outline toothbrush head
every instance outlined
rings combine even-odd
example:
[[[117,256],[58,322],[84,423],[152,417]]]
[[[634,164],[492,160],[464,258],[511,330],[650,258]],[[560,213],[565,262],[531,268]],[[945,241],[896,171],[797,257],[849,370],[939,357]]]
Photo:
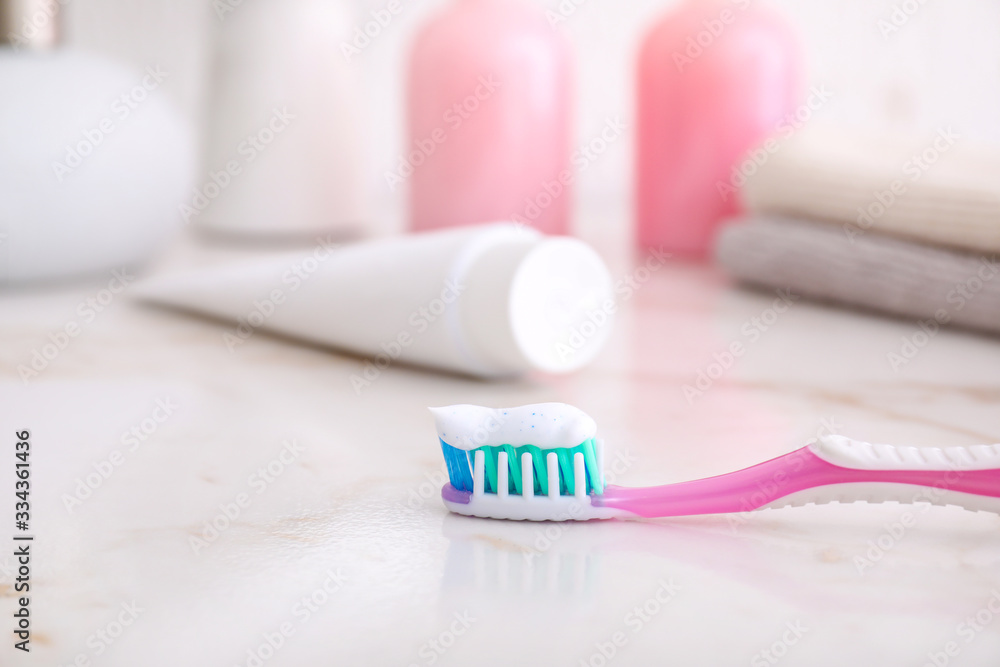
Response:
[[[432,408],[450,481],[442,490],[443,503],[453,512],[472,516],[521,520],[583,520],[621,516],[620,511],[595,506],[592,500],[604,493],[603,444],[595,438],[596,423],[583,412],[567,404],[547,403],[504,409],[494,409],[469,405]]]

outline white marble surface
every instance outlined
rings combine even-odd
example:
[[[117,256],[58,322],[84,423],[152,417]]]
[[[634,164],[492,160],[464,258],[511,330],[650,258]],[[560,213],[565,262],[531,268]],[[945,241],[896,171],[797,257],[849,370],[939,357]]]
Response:
[[[0,664],[7,665],[448,665],[925,665],[936,655],[939,664],[992,667],[1000,663],[1000,621],[987,606],[1000,589],[1000,517],[949,508],[849,505],[767,511],[739,523],[723,516],[574,525],[505,523],[446,515],[437,493],[445,475],[428,406],[464,402],[500,406],[546,401],[570,402],[590,413],[618,459],[617,483],[635,485],[662,483],[729,471],[792,450],[826,429],[876,441],[930,445],[1000,442],[1000,341],[943,331],[896,371],[886,358],[916,331],[913,324],[797,302],[771,322],[772,295],[735,290],[711,269],[671,264],[657,272],[629,299],[608,347],[593,366],[571,377],[540,377],[496,385],[393,366],[358,397],[348,379],[363,360],[258,334],[232,352],[223,343],[224,324],[142,306],[123,293],[87,322],[78,304],[99,295],[106,280],[69,288],[0,294],[0,555]],[[33,651],[28,657],[11,649],[12,580],[13,430],[32,431],[34,516]],[[40,374],[23,383],[16,369],[70,320],[80,323],[80,331]],[[694,401],[682,391],[735,340],[747,350]],[[65,498],[118,449],[120,465],[70,512]],[[142,608],[134,621],[107,645],[98,633],[116,633],[123,603]],[[215,539],[205,525],[239,501],[245,505]],[[264,639],[283,629],[291,634],[272,652]],[[978,632],[960,624],[977,614],[990,620]],[[914,524],[895,538],[893,526],[909,511]],[[152,421],[159,400],[172,406],[162,423]],[[609,662],[599,652],[617,638],[621,644]],[[141,441],[123,435],[135,427],[147,429]],[[951,641],[956,657],[942,655]]]

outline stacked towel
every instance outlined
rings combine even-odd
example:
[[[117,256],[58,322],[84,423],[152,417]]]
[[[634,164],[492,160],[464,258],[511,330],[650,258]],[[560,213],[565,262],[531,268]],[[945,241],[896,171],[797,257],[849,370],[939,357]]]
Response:
[[[733,276],[748,283],[771,288],[786,288],[799,295],[877,310],[896,315],[1000,333],[1000,262],[995,255],[981,256],[914,243],[877,234],[867,234],[852,240],[838,227],[826,223],[780,218],[755,218],[726,226],[719,235],[716,247],[717,261]]]
[[[724,227],[717,239],[716,256],[721,266],[739,280],[756,285],[788,289],[798,294],[903,316],[1000,333],[1000,157],[977,154],[960,144],[962,138],[945,128],[924,141],[902,141],[817,130],[804,131],[767,156],[756,173],[749,176],[741,193],[751,214]]]
[[[742,194],[748,210],[754,213],[778,213],[840,224],[855,232],[876,232],[979,252],[1000,251],[1000,156],[977,151],[963,142],[962,137],[950,128],[942,128],[935,134],[918,139],[894,139],[828,129],[806,128],[782,144],[746,181]]]

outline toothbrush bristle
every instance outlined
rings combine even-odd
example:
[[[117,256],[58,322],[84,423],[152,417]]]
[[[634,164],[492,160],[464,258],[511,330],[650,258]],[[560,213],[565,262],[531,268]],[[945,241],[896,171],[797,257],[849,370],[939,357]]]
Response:
[[[548,496],[552,495],[579,496],[604,493],[603,475],[599,466],[599,443],[591,438],[576,446],[545,449],[532,445],[514,446],[509,445],[483,446],[470,450],[464,450],[441,441],[442,448],[451,484],[456,490],[472,492],[480,491],[476,487],[481,485],[481,492],[500,495]]]

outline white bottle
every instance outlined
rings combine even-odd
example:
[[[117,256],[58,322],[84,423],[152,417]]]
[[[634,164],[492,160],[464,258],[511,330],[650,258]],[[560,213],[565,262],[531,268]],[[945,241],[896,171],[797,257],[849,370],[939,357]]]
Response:
[[[194,180],[195,148],[190,128],[183,124],[159,87],[162,74],[154,69],[139,72],[102,58],[52,48],[58,34],[55,11],[59,3],[28,0],[0,0],[0,50],[0,252],[0,285],[44,281],[138,265],[158,251],[181,220],[178,208]]]
[[[362,93],[356,63],[350,64],[340,48],[354,26],[345,0],[245,0],[219,17],[222,21],[213,75],[204,178],[195,196],[196,206],[189,214],[209,230],[225,234],[264,237],[310,237],[318,234],[355,235],[369,218],[366,208]]]

